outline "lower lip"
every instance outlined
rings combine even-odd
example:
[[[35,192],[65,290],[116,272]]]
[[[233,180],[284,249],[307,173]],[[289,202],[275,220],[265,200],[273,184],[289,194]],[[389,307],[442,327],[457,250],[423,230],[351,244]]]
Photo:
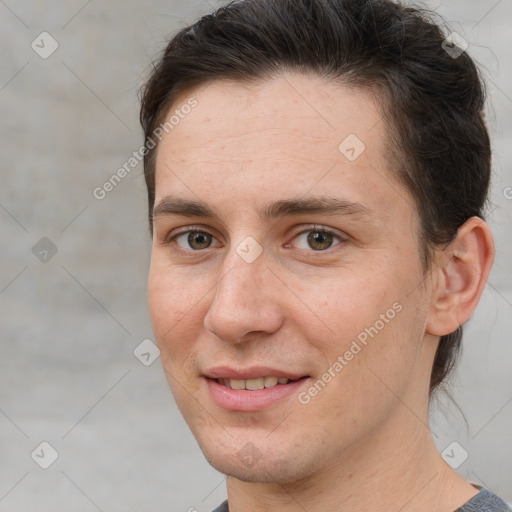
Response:
[[[259,390],[235,390],[220,384],[215,379],[206,378],[206,380],[211,398],[218,405],[226,410],[235,411],[260,411],[268,408],[287,397],[297,392],[300,387],[303,386],[308,379],[304,378],[285,384],[279,384],[273,387],[266,388]]]

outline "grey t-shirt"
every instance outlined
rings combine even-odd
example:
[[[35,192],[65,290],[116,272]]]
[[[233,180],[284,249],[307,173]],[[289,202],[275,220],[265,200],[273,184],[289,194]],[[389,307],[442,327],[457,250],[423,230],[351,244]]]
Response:
[[[482,487],[477,486],[480,488],[480,492],[462,506],[453,512],[512,512],[510,508],[503,500],[493,493]],[[214,510],[211,512],[229,512],[228,504],[227,500]]]

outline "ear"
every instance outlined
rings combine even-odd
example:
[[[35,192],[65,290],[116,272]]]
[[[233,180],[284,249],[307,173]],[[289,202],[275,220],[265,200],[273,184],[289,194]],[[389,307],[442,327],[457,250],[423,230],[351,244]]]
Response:
[[[426,332],[436,336],[443,336],[451,333],[467,321],[475,309],[485,286],[494,260],[494,246],[492,237],[488,224],[478,217],[471,217],[458,229],[456,238],[446,249],[436,251],[434,266],[434,275],[429,316],[426,325]]]

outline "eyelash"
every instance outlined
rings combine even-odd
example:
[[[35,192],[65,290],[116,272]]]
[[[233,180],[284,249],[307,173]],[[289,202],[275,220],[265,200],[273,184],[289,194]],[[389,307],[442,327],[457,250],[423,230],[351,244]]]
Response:
[[[338,243],[335,243],[326,249],[315,250],[313,249],[298,249],[310,253],[325,253],[349,240],[345,237],[323,226],[311,225],[294,234],[292,240],[295,239],[301,235],[312,232],[320,233],[330,235],[332,235],[334,239],[339,239]],[[178,246],[178,250],[187,253],[202,253],[203,249],[185,249],[177,244],[176,239],[184,235],[189,235],[192,233],[202,233],[210,235],[216,240],[215,236],[207,230],[200,227],[191,226],[186,230],[178,233],[166,239],[166,244],[172,243]],[[287,242],[285,246],[289,248],[291,244]],[[210,249],[212,247],[206,247],[204,250]]]

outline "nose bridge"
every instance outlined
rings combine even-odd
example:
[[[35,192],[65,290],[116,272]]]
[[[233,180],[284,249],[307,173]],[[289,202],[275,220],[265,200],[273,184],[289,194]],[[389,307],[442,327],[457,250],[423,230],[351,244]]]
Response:
[[[282,319],[276,295],[273,291],[271,273],[267,267],[268,263],[260,245],[256,246],[254,241],[246,239],[231,250],[226,257],[222,269],[222,274],[215,286],[213,298],[204,320],[205,327],[222,340],[232,342],[238,342],[247,334],[251,332],[273,333],[280,327]]]

